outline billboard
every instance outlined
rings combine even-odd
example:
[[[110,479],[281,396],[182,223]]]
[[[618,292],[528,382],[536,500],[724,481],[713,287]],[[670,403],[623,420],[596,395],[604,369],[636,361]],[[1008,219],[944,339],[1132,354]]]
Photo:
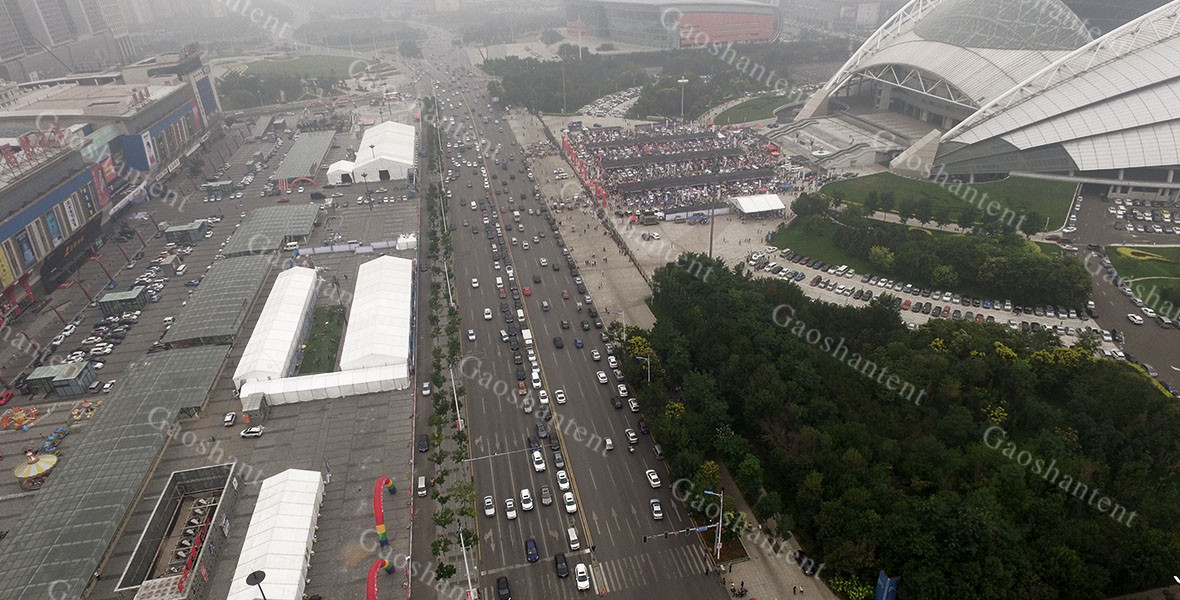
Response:
[[[99,238],[101,234],[101,218],[93,218],[70,238],[47,255],[43,263],[41,270],[42,283],[47,291],[55,290],[73,271],[72,266],[76,261],[85,257],[89,249]]]
[[[51,211],[45,214],[45,221],[46,227],[50,235],[51,243],[54,247],[58,246],[62,240],[62,233],[58,223],[56,215]]]
[[[90,166],[90,171],[98,202],[99,211],[104,210],[110,205],[110,198],[109,193],[103,173],[103,169],[101,164],[95,164]]]
[[[62,202],[61,206],[63,207],[71,231],[77,230],[81,222],[79,219],[74,203],[73,198],[71,197]]]
[[[144,150],[148,168],[147,170],[154,169],[158,161],[154,145],[150,131],[144,131],[141,135]]]
[[[0,286],[6,288],[14,283],[16,279],[6,254],[1,246],[0,249]]]
[[[24,265],[26,269],[36,263],[36,255],[33,249],[30,239],[26,230],[22,230],[15,238],[16,243],[21,255]]]
[[[84,161],[87,165],[98,163],[103,161],[111,156],[109,148],[109,144],[119,136],[118,131],[115,125],[107,125],[100,128],[91,134],[86,138],[87,144],[80,150]]]
[[[104,178],[107,183],[111,182],[117,177],[117,173],[114,162],[113,157],[108,157],[101,162]]]
[[[889,577],[884,571],[880,571],[875,589],[874,600],[896,600],[897,594],[897,588],[901,577]]]

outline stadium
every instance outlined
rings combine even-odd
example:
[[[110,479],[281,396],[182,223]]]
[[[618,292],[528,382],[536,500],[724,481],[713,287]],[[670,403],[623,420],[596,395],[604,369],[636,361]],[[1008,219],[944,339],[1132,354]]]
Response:
[[[709,43],[762,42],[773,40],[777,34],[777,2],[773,3],[747,0],[570,0],[565,5],[567,20],[567,33],[572,36],[585,35],[644,46],[668,49],[686,48]]]
[[[1180,158],[1180,0],[1165,5],[1094,40],[1073,11],[1057,0],[913,0],[882,26],[776,136],[809,151],[821,166],[833,169],[880,162],[905,175],[984,181],[1012,174],[1107,185],[1124,195],[1176,199],[1180,186],[1173,177]]]

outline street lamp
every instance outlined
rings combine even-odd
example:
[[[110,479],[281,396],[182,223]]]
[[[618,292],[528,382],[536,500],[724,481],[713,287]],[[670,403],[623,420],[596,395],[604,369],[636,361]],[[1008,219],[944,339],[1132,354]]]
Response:
[[[724,498],[724,488],[721,488],[720,494],[709,490],[703,490],[703,493],[707,495],[718,496],[720,499],[719,507],[720,505],[719,515],[717,525],[715,548],[716,552],[716,560],[720,561],[721,543],[721,531],[723,516],[724,506],[723,502]]]
[[[634,358],[642,360],[646,363],[647,371],[647,383],[650,383],[650,377],[651,373],[650,368],[650,362],[651,362],[649,357],[641,356],[637,356]]]
[[[687,78],[682,77],[677,81],[681,87],[681,100],[680,117],[683,122],[684,116],[684,108],[685,86],[689,81]]]
[[[260,108],[265,105],[264,104],[260,90],[256,90],[256,94],[258,97],[260,104]]]
[[[375,161],[375,144],[370,144],[369,147],[371,151],[371,156]]]
[[[369,189],[367,183],[367,172],[362,172],[361,176],[364,181],[366,190],[366,199],[370,199],[370,194]]]
[[[261,570],[257,570],[246,576],[246,583],[249,585],[258,587],[259,592],[262,596],[262,600],[266,600],[266,597],[260,584],[264,580],[266,576],[265,572]]]

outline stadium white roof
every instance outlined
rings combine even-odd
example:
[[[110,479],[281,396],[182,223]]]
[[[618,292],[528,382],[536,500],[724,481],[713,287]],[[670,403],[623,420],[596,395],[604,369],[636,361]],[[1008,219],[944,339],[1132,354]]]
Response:
[[[314,536],[324,488],[320,473],[314,471],[290,469],[263,480],[229,590],[228,600],[256,600],[260,597],[257,588],[246,584],[246,576],[259,569],[266,572],[265,587],[266,597],[271,600],[302,600],[308,565],[307,554]]]
[[[735,197],[731,199],[737,210],[745,214],[750,214],[778,210],[784,210],[785,206],[777,194],[762,194],[742,197]]]
[[[287,374],[300,343],[300,334],[309,312],[315,305],[317,279],[315,270],[303,267],[294,267],[279,274],[264,307],[234,374],[235,385],[239,388],[248,381],[282,378]]]
[[[408,365],[412,310],[413,264],[410,260],[388,256],[382,256],[360,265],[357,275],[354,300],[349,313],[348,324],[341,354],[340,366],[342,370],[349,370],[388,365]]]
[[[1075,14],[1059,0],[912,0],[875,32],[817,94],[813,95],[797,118],[801,119],[815,117],[827,99],[855,78],[868,78],[892,85],[901,86],[969,108],[976,108],[990,101],[1026,78],[1091,40],[1089,32]]]
[[[261,405],[261,400],[264,395],[268,405],[288,404],[407,389],[410,385],[408,365],[400,364],[276,379],[250,381],[241,388],[240,398],[244,412],[258,410]]]
[[[1180,1],[1174,1],[1111,32],[1032,75],[945,134],[936,163],[949,166],[948,172],[991,172],[1013,170],[1046,171],[1091,171],[1180,165]]]
[[[387,171],[389,180],[406,179],[407,171],[414,166],[416,129],[412,126],[390,121],[386,121],[367,129],[357,149],[357,159],[353,168],[354,181],[362,181],[361,173],[367,173],[369,182],[386,179],[379,176],[381,171]]]

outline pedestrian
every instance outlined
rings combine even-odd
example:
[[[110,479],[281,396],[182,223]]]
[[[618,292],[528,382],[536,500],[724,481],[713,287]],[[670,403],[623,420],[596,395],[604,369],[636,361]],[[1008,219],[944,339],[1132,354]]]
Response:
[[[736,587],[731,581],[730,585],[731,593],[736,594]]]
[[[802,595],[804,594],[804,589],[801,585],[799,588],[799,594]]]
[[[742,580],[739,587],[743,590],[745,590],[744,581],[745,580]]]
[[[797,595],[798,593],[798,586],[796,585],[797,586],[793,586],[793,595]]]

